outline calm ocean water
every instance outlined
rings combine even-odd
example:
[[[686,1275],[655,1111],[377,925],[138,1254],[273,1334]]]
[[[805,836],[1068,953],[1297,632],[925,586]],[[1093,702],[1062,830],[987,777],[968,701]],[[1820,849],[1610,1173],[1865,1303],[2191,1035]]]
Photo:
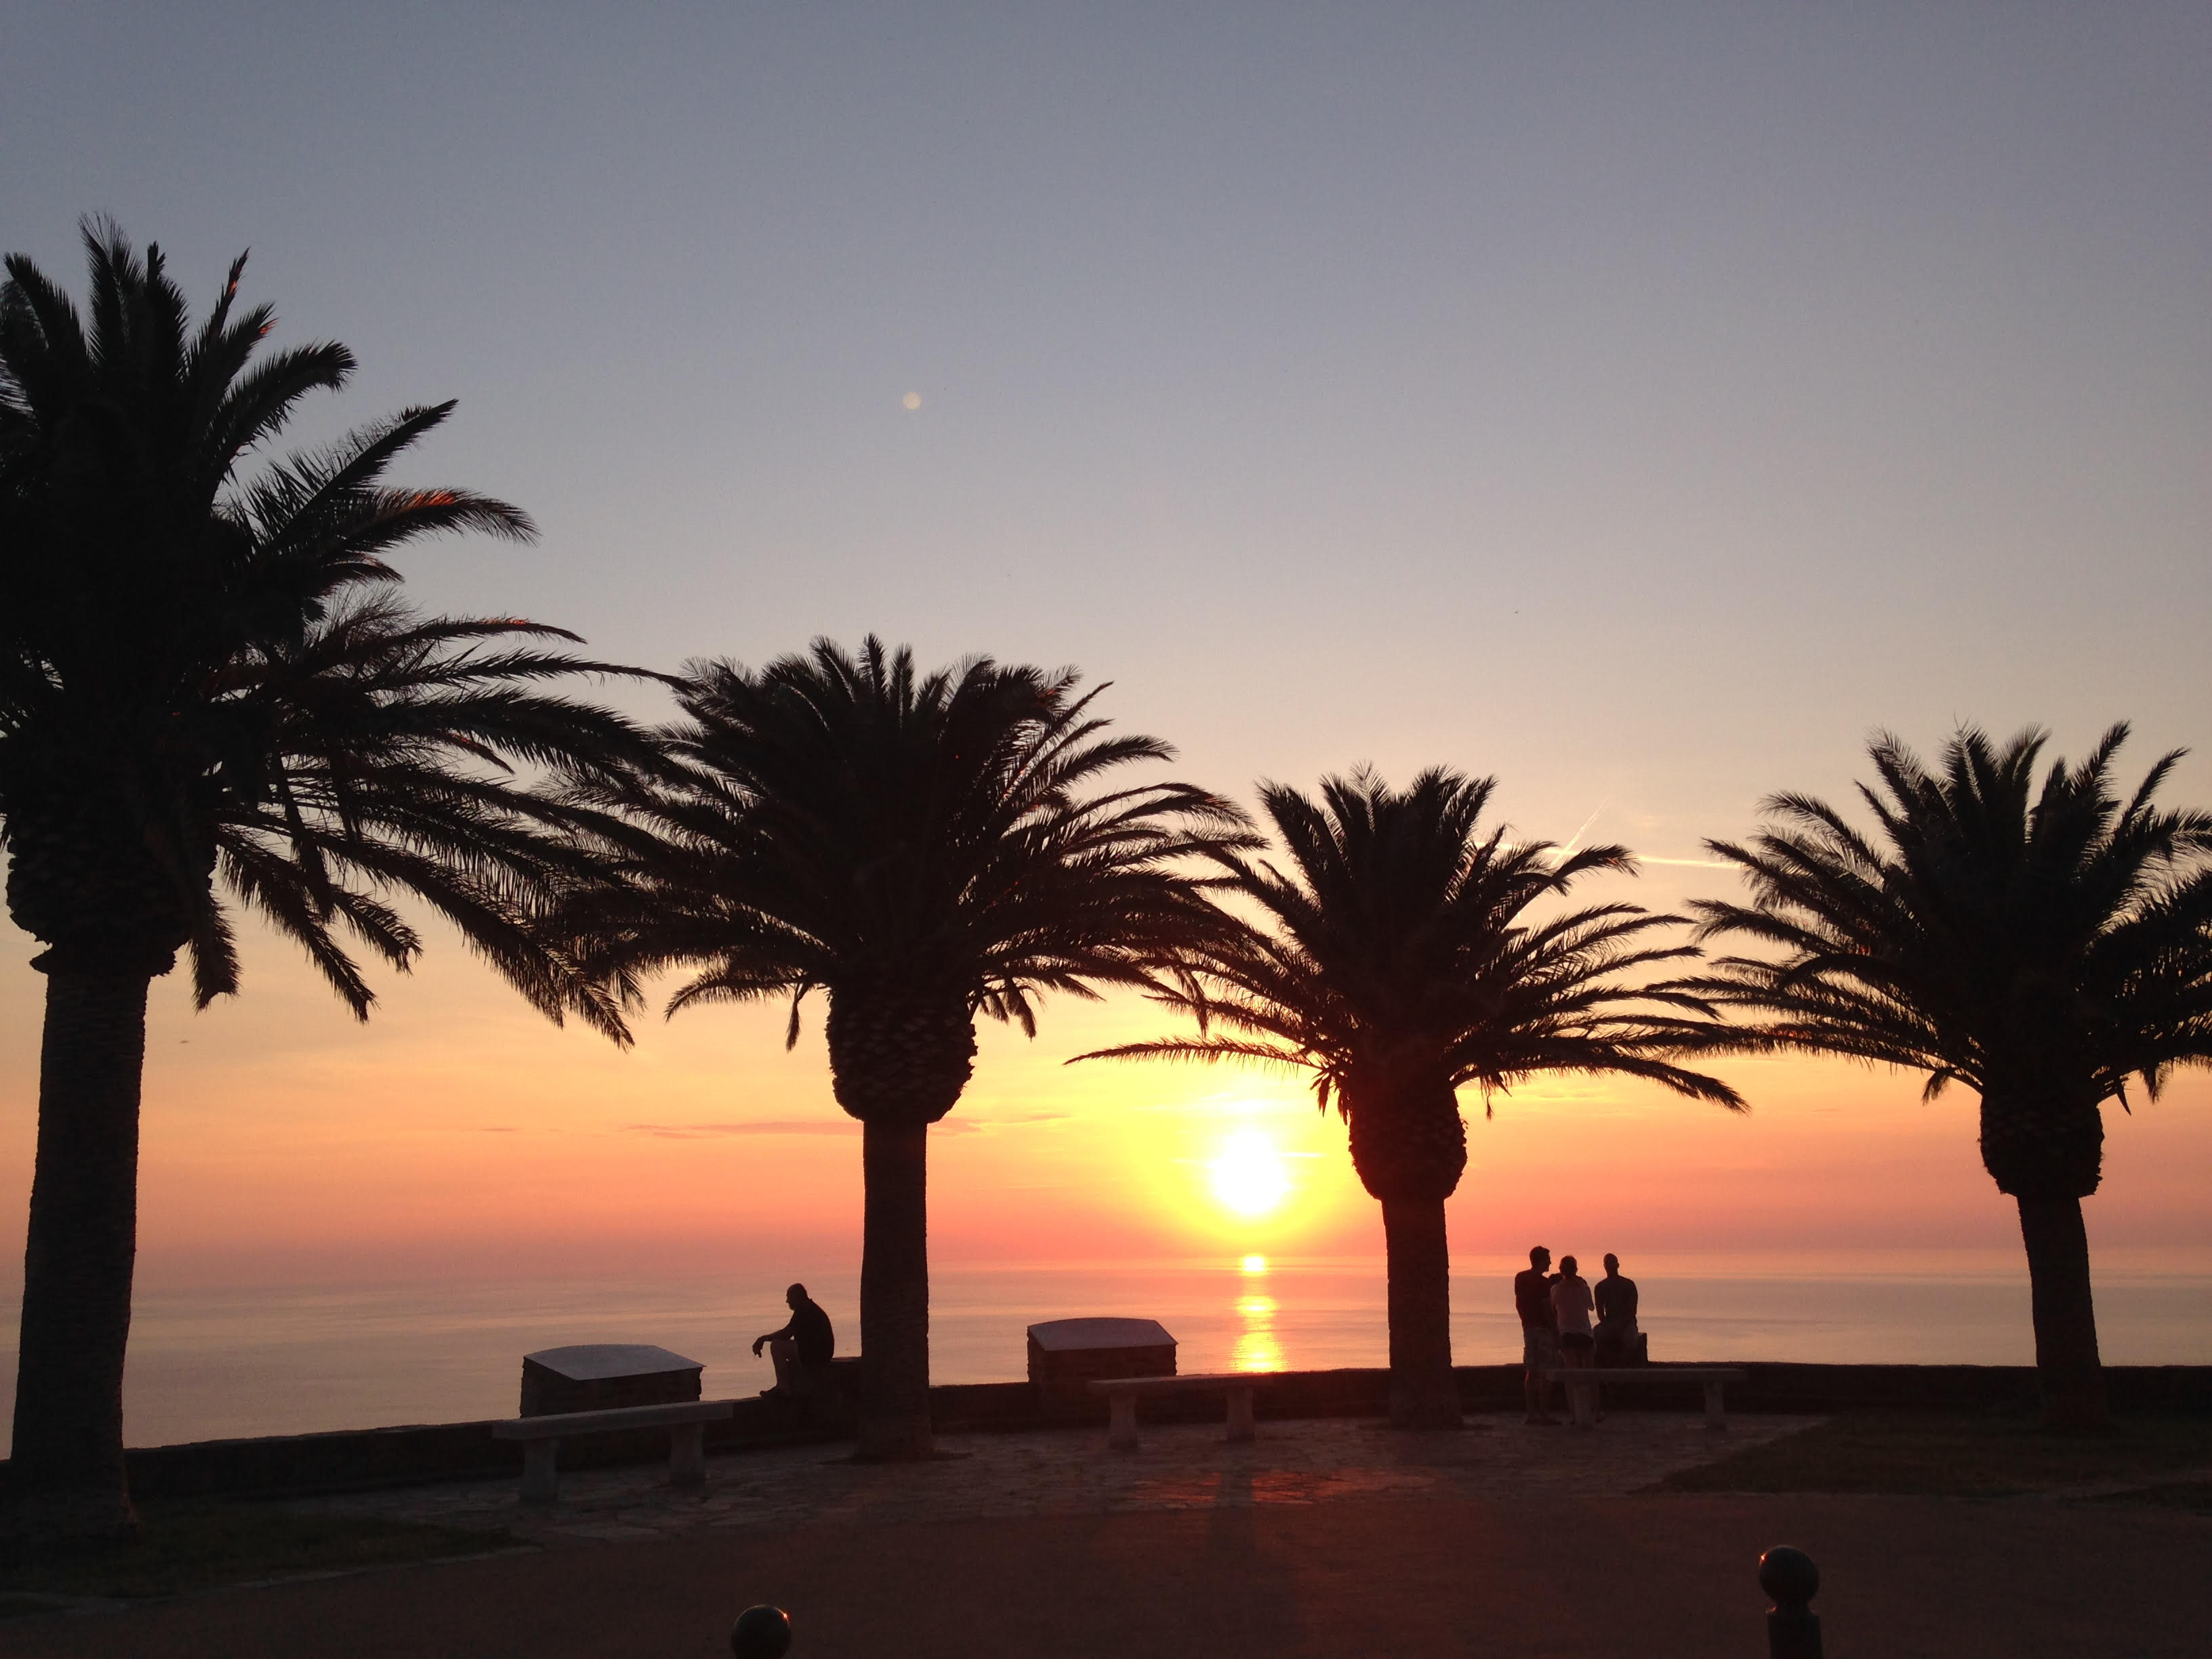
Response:
[[[749,1354],[751,1337],[781,1322],[781,1275],[520,1279],[406,1286],[145,1293],[137,1301],[126,1388],[126,1435],[131,1444],[486,1418],[516,1410],[520,1355],[538,1348],[587,1341],[655,1342],[703,1362],[709,1397],[750,1393],[769,1384],[769,1365]],[[933,1273],[933,1373],[939,1382],[1003,1381],[1024,1374],[1024,1327],[1037,1320],[1083,1314],[1157,1317],[1178,1339],[1183,1370],[1379,1365],[1386,1355],[1381,1262],[1343,1260],[1244,1263],[1230,1259],[1108,1267],[939,1267]],[[1677,1360],[2026,1364],[2032,1358],[2027,1288],[2021,1273],[1771,1276],[1638,1271],[1653,1357]],[[2212,1363],[2212,1276],[2100,1273],[2098,1291],[2102,1349],[2111,1364]],[[1511,1262],[1455,1269],[1455,1356],[1463,1363],[1509,1362],[1520,1352],[1509,1286]],[[843,1352],[856,1346],[855,1275],[808,1273],[810,1287],[836,1320]],[[12,1407],[14,1350],[0,1348],[0,1434]]]

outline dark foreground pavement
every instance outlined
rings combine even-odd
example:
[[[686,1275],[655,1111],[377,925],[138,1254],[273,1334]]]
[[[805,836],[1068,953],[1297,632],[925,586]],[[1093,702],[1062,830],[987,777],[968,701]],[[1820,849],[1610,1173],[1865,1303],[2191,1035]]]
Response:
[[[1500,1501],[1388,1500],[863,1527],[823,1520],[778,1533],[744,1529],[599,1544],[206,1595],[126,1611],[41,1617],[0,1625],[0,1652],[10,1656],[275,1656],[358,1659],[707,1659],[723,1652],[732,1618],[748,1603],[772,1600],[793,1613],[793,1659],[978,1659],[981,1656],[1468,1655],[1756,1659],[1766,1651],[1754,1560],[1765,1546],[1794,1542],[1820,1562],[1828,1659],[2200,1656],[2212,1651],[2212,1521],[2186,1514],[2030,1501],[1974,1502],[1882,1498],[1650,1496]]]

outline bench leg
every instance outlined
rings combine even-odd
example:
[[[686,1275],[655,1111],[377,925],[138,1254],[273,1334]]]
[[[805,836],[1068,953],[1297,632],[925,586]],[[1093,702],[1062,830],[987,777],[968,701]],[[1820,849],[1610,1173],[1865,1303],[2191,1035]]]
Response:
[[[1709,1430],[1725,1431],[1728,1426],[1723,1401],[1723,1382],[1719,1380],[1708,1380],[1704,1382],[1705,1425]]]
[[[670,1463],[670,1480],[672,1486],[681,1488],[697,1488],[706,1485],[706,1473],[703,1446],[705,1424],[697,1422],[672,1425]]]
[[[1586,1428],[1594,1426],[1598,1384],[1589,1382],[1571,1381],[1566,1384],[1571,1405],[1571,1420],[1575,1425]]]
[[[1110,1407],[1109,1444],[1111,1449],[1134,1451],[1139,1446],[1135,1396],[1124,1393],[1110,1395]]]
[[[1249,1389],[1237,1389],[1227,1391],[1227,1440],[1231,1442],[1253,1442],[1255,1438],[1254,1391]]]
[[[525,1503],[550,1504],[557,1499],[557,1438],[545,1438],[525,1442],[521,1498]]]

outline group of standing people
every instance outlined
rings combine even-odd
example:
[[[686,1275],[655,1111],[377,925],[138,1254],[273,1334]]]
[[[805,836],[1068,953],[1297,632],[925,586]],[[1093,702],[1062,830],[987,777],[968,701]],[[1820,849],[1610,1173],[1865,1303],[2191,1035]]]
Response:
[[[1524,1395],[1528,1424],[1550,1425],[1559,1421],[1547,1410],[1550,1380],[1546,1373],[1555,1369],[1620,1365],[1638,1363],[1642,1354],[1637,1324],[1638,1291],[1635,1282],[1620,1274],[1619,1257],[1609,1253],[1602,1259],[1606,1275],[1594,1285],[1579,1275],[1576,1256],[1561,1257],[1558,1273],[1552,1273],[1550,1250],[1539,1244],[1529,1252],[1530,1267],[1514,1278],[1514,1296],[1524,1336]]]

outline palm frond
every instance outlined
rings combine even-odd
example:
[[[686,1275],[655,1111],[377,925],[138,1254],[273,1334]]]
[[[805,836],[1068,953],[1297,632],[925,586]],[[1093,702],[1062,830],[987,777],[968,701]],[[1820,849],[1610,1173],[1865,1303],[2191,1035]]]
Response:
[[[2212,1000],[2212,881],[2204,875],[2204,814],[2154,811],[2154,798],[2178,757],[2164,756],[2124,799],[2113,775],[2127,726],[2111,726],[2081,763],[2053,761],[2035,781],[2046,734],[2031,726],[2001,744],[1973,726],[1956,732],[1932,770],[1895,736],[1878,733],[1869,750],[1877,780],[1860,791],[1880,830],[1869,838],[1823,802],[1777,796],[1767,808],[1784,825],[1745,843],[1707,843],[1744,873],[1752,902],[1695,904],[1701,939],[1739,938],[1769,954],[1723,957],[1685,987],[1742,1017],[1719,1044],[1831,1054],[1923,1072],[1929,1098],[1960,1080],[2008,1109],[2022,1098],[2121,1099],[2130,1075],[2151,1090],[2171,1066],[2207,1063],[2202,1006]]]

